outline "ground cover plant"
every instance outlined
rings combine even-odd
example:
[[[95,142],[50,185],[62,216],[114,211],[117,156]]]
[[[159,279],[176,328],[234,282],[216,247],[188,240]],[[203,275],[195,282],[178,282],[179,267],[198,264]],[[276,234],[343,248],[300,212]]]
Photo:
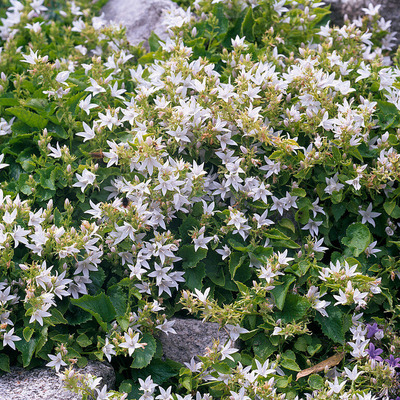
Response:
[[[0,370],[6,372],[16,363],[28,368],[45,365],[54,367],[71,390],[81,393],[85,398],[174,399],[397,399],[400,395],[398,369],[400,365],[399,313],[399,205],[400,73],[389,22],[379,17],[379,6],[364,8],[365,16],[342,27],[330,26],[328,8],[315,0],[215,0],[177,1],[183,7],[166,15],[169,38],[163,43],[153,34],[149,41],[150,51],[128,45],[123,28],[107,25],[98,11],[104,2],[12,1],[1,8],[0,97]],[[232,340],[214,344],[205,354],[185,366],[163,358],[158,333],[175,334],[172,316],[190,316],[220,323]],[[108,391],[96,377],[77,375],[72,365],[85,366],[89,359],[108,360],[117,371],[117,391]]]

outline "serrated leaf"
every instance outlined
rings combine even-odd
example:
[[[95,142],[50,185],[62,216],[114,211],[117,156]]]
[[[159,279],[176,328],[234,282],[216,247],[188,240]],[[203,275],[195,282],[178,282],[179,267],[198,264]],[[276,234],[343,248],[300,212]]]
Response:
[[[308,379],[308,383],[313,390],[318,390],[323,388],[325,383],[323,378],[319,375],[315,374],[312,374]]]
[[[34,128],[40,129],[40,130],[45,128],[48,122],[49,121],[36,113],[34,113],[22,107],[11,107],[6,109],[6,112],[11,114],[18,118],[21,121],[27,125]]]
[[[192,268],[196,266],[198,262],[205,258],[207,255],[207,250],[202,248],[198,248],[195,252],[194,245],[190,244],[187,245],[183,245],[179,250],[179,256],[183,258],[183,263],[182,265],[184,269]]]
[[[161,47],[160,42],[160,38],[152,31],[148,39],[148,41],[150,52],[155,52]]]
[[[82,347],[86,347],[92,344],[92,342],[86,334],[81,334],[76,338],[76,342]]]
[[[185,278],[187,287],[192,290],[197,289],[201,289],[202,287],[202,282],[206,275],[204,263],[199,263],[196,267],[196,268],[187,269],[185,272],[184,278]]]
[[[252,42],[254,41],[254,22],[253,10],[251,6],[249,6],[247,11],[241,27],[241,37],[245,36],[247,41]]]
[[[117,285],[114,285],[108,289],[107,294],[109,296],[112,303],[117,313],[117,316],[123,316],[125,313],[127,309],[127,295],[124,291],[121,286]]]
[[[273,345],[267,336],[263,333],[260,333],[253,337],[251,341],[254,353],[264,361],[268,358],[276,351],[277,347]]]
[[[51,176],[53,168],[49,168],[47,169],[39,169],[37,172],[39,176],[40,180],[39,181],[40,185],[45,189],[56,190],[55,182],[53,177]]]
[[[369,230],[365,224],[359,223],[354,223],[349,226],[346,231],[346,237],[342,237],[342,243],[350,249],[355,257],[358,257],[367,248],[371,241],[371,235]]]
[[[0,354],[0,370],[7,372],[10,372],[10,364],[9,357],[5,354]]]
[[[305,337],[302,336],[298,338],[294,344],[294,348],[299,351],[302,352],[306,352],[307,348],[307,341]]]
[[[289,237],[277,229],[275,228],[271,228],[263,235],[268,238],[278,240],[285,240],[289,239]]]
[[[23,332],[23,336],[26,342],[29,342],[34,332],[34,328],[33,330],[32,328],[28,326],[24,328]]]
[[[304,197],[308,194],[307,193],[304,189],[300,188],[294,188],[293,190],[292,188],[291,195],[302,197]]]
[[[142,343],[147,343],[144,349],[140,348],[135,350],[133,354],[134,359],[131,365],[131,368],[136,368],[140,369],[145,367],[150,364],[151,360],[156,352],[156,341],[151,335],[146,333],[143,336],[140,341]]]
[[[107,330],[107,322],[111,322],[116,316],[116,312],[114,307],[110,299],[103,292],[96,296],[85,295],[77,299],[71,299],[71,303],[77,306],[90,313],[104,330]]]
[[[319,313],[317,313],[315,318],[321,327],[322,332],[335,343],[345,344],[345,334],[351,325],[351,317],[346,315],[337,307],[331,305],[326,308],[326,312],[328,313],[328,317],[324,317]]]
[[[62,313],[56,308],[52,308],[51,311],[51,316],[47,318],[47,320],[49,323],[49,324],[54,326],[60,324],[68,324],[68,322],[64,317]]]
[[[296,294],[289,293],[286,297],[285,303],[282,311],[276,312],[275,315],[276,317],[281,319],[283,323],[288,323],[299,320],[305,316],[307,312],[311,305],[309,301],[306,298]]]
[[[391,202],[386,201],[383,205],[384,208],[387,214],[392,217],[396,219],[400,218],[400,208],[396,203],[395,201],[391,201]]]
[[[296,230],[294,225],[292,221],[291,220],[287,218],[283,218],[283,219],[279,221],[279,225],[285,228],[291,230],[294,234]]]
[[[213,370],[214,369],[218,372],[222,374],[229,374],[231,371],[231,369],[226,363],[222,362],[217,362],[212,365]]]
[[[209,279],[216,285],[224,287],[225,283],[225,277],[223,268],[220,266],[215,262],[211,262],[207,258],[207,263],[205,267],[206,274]]]
[[[292,371],[299,371],[301,370],[297,363],[293,360],[288,358],[283,358],[280,364],[282,367]]]
[[[230,257],[229,265],[229,269],[231,276],[232,280],[235,277],[237,269],[242,265],[246,258],[246,256],[241,253],[237,252],[233,252]]]
[[[7,97],[0,97],[0,106],[17,106],[19,104],[19,100],[15,98]]]
[[[271,291],[274,297],[276,307],[280,310],[282,310],[283,309],[288,290],[290,286],[296,279],[293,275],[285,274],[279,281],[283,283],[279,285],[277,284]]]
[[[34,336],[32,336],[28,342],[23,338],[22,340],[15,342],[15,345],[17,349],[21,352],[22,356],[23,367],[25,367],[29,366],[31,360],[37,344],[38,340],[38,338]]]

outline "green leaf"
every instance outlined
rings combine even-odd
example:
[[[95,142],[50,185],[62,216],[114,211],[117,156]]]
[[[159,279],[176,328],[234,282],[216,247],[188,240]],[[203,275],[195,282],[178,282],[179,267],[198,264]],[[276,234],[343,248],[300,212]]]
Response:
[[[286,218],[283,218],[283,219],[279,221],[279,225],[285,228],[290,230],[294,233],[295,233],[296,229],[293,223],[290,219]]]
[[[27,101],[23,104],[27,107],[34,109],[34,110],[39,112],[43,110],[48,106],[48,102],[46,99],[42,98],[32,98]]]
[[[134,359],[131,365],[131,368],[138,368],[140,369],[145,367],[150,364],[150,362],[154,355],[156,351],[156,341],[151,335],[146,333],[143,336],[140,342],[143,343],[147,343],[144,349],[140,348],[135,350],[133,354]]]
[[[276,388],[277,387],[283,389],[287,387],[290,382],[291,378],[291,376],[281,376],[275,379]]]
[[[346,211],[346,204],[342,203],[337,203],[339,204],[333,204],[331,209],[335,220],[337,223]]]
[[[272,355],[277,349],[277,347],[273,345],[267,336],[263,333],[260,333],[251,339],[251,344],[253,348],[254,353],[264,361]]]
[[[286,240],[290,238],[276,228],[271,228],[263,235],[266,237],[271,239],[280,240]]]
[[[58,227],[60,227],[62,223],[62,215],[58,209],[59,208],[55,208],[54,211],[54,224]]]
[[[319,324],[323,333],[335,343],[345,344],[345,334],[351,325],[351,317],[345,314],[337,307],[331,305],[326,308],[329,317],[323,317],[318,311],[315,318]]]
[[[194,245],[190,244],[191,245],[183,245],[179,250],[179,256],[183,258],[183,263],[182,265],[184,269],[192,268],[196,266],[200,260],[204,259],[207,255],[207,250],[202,248],[198,248],[195,252]]]
[[[393,104],[392,103],[380,100],[376,100],[378,104],[378,106],[380,110],[383,114],[388,115],[393,114],[397,114],[398,112],[398,111],[397,107]]]
[[[229,269],[231,276],[231,277],[233,280],[235,276],[238,269],[243,263],[247,257],[244,255],[238,252],[233,252],[230,257],[229,265]]]
[[[395,201],[390,201],[392,202],[386,201],[383,205],[384,208],[387,214],[392,217],[396,219],[400,218],[400,208],[396,203]]]
[[[296,196],[302,197],[306,197],[307,193],[306,190],[305,190],[301,188],[294,188],[293,190],[292,188],[291,195]]]
[[[296,279],[297,278],[292,275],[286,274],[281,278],[282,284],[280,285],[275,286],[275,288],[270,292],[273,294],[275,301],[276,306],[279,310],[283,309],[287,293],[290,286]]]
[[[229,374],[231,371],[231,369],[226,363],[222,362],[217,362],[212,365],[213,370],[214,369],[221,374]]]
[[[319,390],[323,388],[324,386],[324,380],[321,376],[316,374],[313,374],[309,376],[308,381],[309,386],[314,390]]]
[[[225,283],[225,277],[223,268],[216,263],[213,263],[207,262],[205,269],[207,277],[216,285],[224,287]]]
[[[118,285],[114,285],[108,289],[107,294],[109,297],[115,309],[118,316],[123,316],[127,310],[127,295],[124,291],[121,286]]]
[[[307,223],[310,217],[309,216],[309,211],[310,207],[308,206],[304,206],[297,211],[295,215],[295,220],[303,225]]]
[[[89,313],[85,311],[80,308],[74,307],[70,307],[70,309],[66,315],[69,325],[80,325],[92,319],[92,315]]]
[[[294,344],[294,348],[299,351],[302,352],[306,352],[307,348],[307,340],[304,336],[300,336],[296,341]]]
[[[34,113],[22,107],[11,107],[6,109],[6,111],[11,114],[15,116],[21,121],[27,125],[34,128],[43,129],[45,128],[48,122],[49,121],[36,113]]]
[[[37,172],[40,178],[39,182],[41,186],[45,189],[56,190],[55,182],[53,177],[52,176],[52,172],[53,168],[49,168],[47,169],[39,169]]]
[[[76,342],[82,347],[86,347],[92,344],[92,342],[86,334],[82,334],[77,337]]]
[[[17,106],[19,104],[19,100],[15,98],[5,97],[0,97],[0,106]]]
[[[0,370],[7,372],[10,372],[10,364],[9,357],[5,354],[0,354]]]
[[[297,363],[293,360],[288,358],[282,358],[282,360],[280,364],[282,367],[292,371],[297,371],[297,372],[301,370]]]
[[[122,381],[119,387],[118,391],[126,393],[130,393],[132,390],[132,385],[133,381],[131,380],[126,380]]]
[[[148,40],[150,52],[156,52],[161,46],[159,42],[160,40],[160,38],[152,31],[150,35]]]
[[[312,356],[321,350],[322,346],[320,343],[312,343],[312,344],[307,346],[307,352],[308,352],[310,356]]]
[[[368,228],[364,224],[360,223],[353,223],[347,228],[346,233],[346,237],[342,237],[342,243],[350,249],[355,257],[358,257],[367,248],[371,241],[371,234]]]
[[[140,378],[144,380],[149,376],[151,376],[154,382],[160,385],[167,381],[171,378],[179,375],[179,371],[183,365],[168,359],[164,361],[159,359],[153,359],[151,363],[146,367],[142,369],[138,369],[131,372],[133,377],[136,379]]]
[[[71,303],[77,306],[90,313],[97,321],[101,327],[105,330],[107,330],[107,322],[110,322],[115,319],[116,315],[115,309],[111,302],[110,298],[103,293],[98,294],[97,296],[85,295],[77,299],[71,299]]]
[[[34,336],[30,338],[29,342],[28,342],[24,339],[21,340],[16,342],[15,343],[16,348],[21,352],[22,356],[23,366],[24,368],[28,366],[29,366],[31,360],[36,346],[38,341],[37,337]]]
[[[242,24],[241,29],[241,37],[245,36],[247,41],[252,42],[254,42],[254,21],[253,10],[251,6],[248,9]]]
[[[179,228],[179,230],[180,236],[183,242],[183,244],[190,242],[192,240],[189,236],[189,231],[193,230],[195,228],[199,228],[200,224],[199,220],[189,215],[185,218],[183,220]]]
[[[294,241],[290,239],[285,239],[287,240],[278,240],[273,242],[273,247],[281,247],[287,249],[296,249],[300,247],[301,246]]]
[[[33,333],[34,333],[34,329],[28,326],[24,328],[23,332],[23,336],[26,342],[29,342],[31,338]]]
[[[40,350],[45,346],[48,340],[48,326],[45,325],[42,329],[38,338],[38,340],[35,349],[35,354],[37,355]]]
[[[52,308],[51,311],[51,316],[47,318],[47,320],[49,323],[49,324],[54,326],[60,324],[68,324],[68,322],[64,317],[62,313],[56,308]]]
[[[223,6],[220,2],[214,6],[214,8],[213,13],[217,19],[218,21],[217,29],[216,30],[219,35],[223,34],[227,32],[229,26],[229,22],[226,16],[225,15],[225,11]]]
[[[290,293],[287,294],[285,303],[283,309],[275,314],[276,317],[282,319],[282,323],[288,323],[299,320],[305,316],[307,312],[311,305],[309,301],[305,298],[299,295]]]
[[[202,287],[202,282],[206,275],[204,263],[200,263],[194,268],[188,269],[185,271],[185,275],[186,285],[189,289],[193,290],[197,288],[197,289],[201,289]]]
[[[335,161],[339,163],[341,161],[342,155],[339,149],[335,146],[333,146],[332,149],[332,153],[335,160]]]

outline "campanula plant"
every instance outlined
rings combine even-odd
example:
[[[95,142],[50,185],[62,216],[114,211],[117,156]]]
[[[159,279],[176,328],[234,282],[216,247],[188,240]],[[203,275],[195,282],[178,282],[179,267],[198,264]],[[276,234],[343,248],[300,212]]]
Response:
[[[166,11],[164,21],[169,37],[164,41],[151,34],[148,53],[142,46],[130,47],[123,27],[109,24],[97,13],[104,2],[72,1],[12,0],[2,12],[0,30],[0,369],[6,373],[12,365],[54,367],[68,388],[88,399],[328,399],[395,399],[399,391],[400,338],[398,294],[399,266],[400,105],[398,56],[389,22],[379,17],[379,6],[364,7],[364,16],[341,27],[331,25],[328,7],[316,0],[194,0],[177,2],[185,8]],[[230,341],[216,343],[185,365],[164,359],[159,334],[175,335],[173,316],[190,316],[217,323],[229,333]],[[72,366],[84,367],[90,358],[110,362],[117,372],[117,391],[110,391],[95,377],[78,373]]]

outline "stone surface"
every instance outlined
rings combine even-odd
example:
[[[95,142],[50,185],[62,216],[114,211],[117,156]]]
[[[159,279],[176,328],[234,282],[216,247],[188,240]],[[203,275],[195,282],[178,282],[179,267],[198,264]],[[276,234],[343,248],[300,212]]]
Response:
[[[145,44],[153,30],[163,41],[167,38],[167,33],[165,27],[162,23],[164,9],[177,8],[177,5],[171,0],[109,0],[107,4],[103,7],[102,11],[106,20],[126,26],[127,30],[127,39],[132,45],[136,45],[145,40]]]
[[[60,378],[56,375],[55,371],[49,368],[39,368],[31,370],[24,370],[23,368],[13,367],[10,372],[0,377],[0,400],[81,400],[81,398],[69,391],[63,390]],[[103,363],[90,361],[86,367],[78,372],[85,373],[90,373],[102,378],[100,386],[106,384],[110,390],[115,382],[115,374],[113,369],[108,365]]]
[[[219,339],[222,344],[225,344],[229,337],[228,333],[223,329],[221,329],[217,323],[203,322],[198,320],[190,319],[182,319],[176,318],[173,327],[177,333],[167,335],[163,333],[160,335],[160,339],[165,357],[181,363],[190,362],[191,358],[198,355],[202,356],[204,354],[206,347],[211,347],[213,343],[213,339]]]
[[[327,4],[331,4],[332,20],[335,24],[342,25],[346,14],[351,21],[365,14],[362,8],[368,8],[369,4],[372,4],[373,6],[380,5],[379,14],[387,21],[392,20],[391,29],[392,32],[397,32],[397,44],[400,44],[400,0],[323,0]]]

